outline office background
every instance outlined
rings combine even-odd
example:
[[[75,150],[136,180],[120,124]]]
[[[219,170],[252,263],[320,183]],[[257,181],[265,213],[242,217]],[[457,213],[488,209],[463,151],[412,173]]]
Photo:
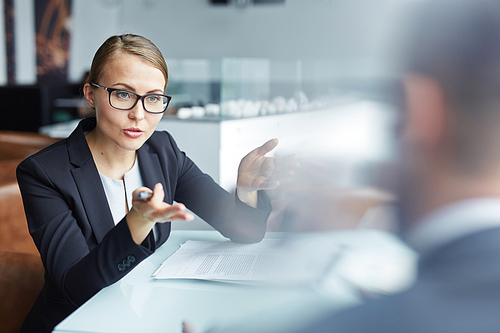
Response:
[[[71,4],[70,37],[68,81],[74,83],[80,81],[84,72],[89,68],[92,57],[99,45],[110,35],[129,32],[145,35],[157,44],[167,59],[181,59],[192,58],[215,59],[223,57],[259,57],[275,59],[322,59],[333,60],[328,70],[336,75],[360,78],[379,78],[393,75],[395,62],[392,56],[394,32],[401,22],[402,13],[413,0],[287,0],[282,4],[250,4],[242,8],[232,5],[212,5],[209,0],[73,0]],[[13,0],[16,65],[16,83],[21,84],[36,84],[35,20],[35,0]],[[0,19],[0,84],[7,84],[5,29],[4,15]],[[0,1],[0,11],[4,11],[5,1]]]

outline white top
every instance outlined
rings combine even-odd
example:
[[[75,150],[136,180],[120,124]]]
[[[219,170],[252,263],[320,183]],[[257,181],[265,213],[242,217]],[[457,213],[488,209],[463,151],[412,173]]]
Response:
[[[471,233],[476,232],[495,227],[500,227],[500,197],[491,197],[487,198],[481,198],[464,200],[443,207],[433,212],[420,221],[414,229],[408,234],[407,241],[415,250],[422,254],[446,243],[453,241]]]
[[[99,174],[104,188],[115,225],[119,223],[132,207],[132,194],[135,189],[143,186],[142,178],[140,174],[137,158],[133,167],[129,171],[124,174],[124,180],[110,178],[100,173]]]

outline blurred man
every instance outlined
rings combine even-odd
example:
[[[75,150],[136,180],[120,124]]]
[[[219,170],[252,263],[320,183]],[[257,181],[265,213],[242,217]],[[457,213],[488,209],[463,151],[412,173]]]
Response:
[[[361,306],[320,318],[314,318],[297,328],[297,332],[327,332],[342,333],[375,332],[385,333],[440,332],[466,333],[500,332],[500,183],[500,0],[433,0],[419,5],[412,20],[406,23],[412,28],[406,42],[404,58],[406,65],[403,81],[405,96],[401,133],[400,222],[405,240],[420,253],[419,272],[416,284],[406,292],[385,298],[369,300]]]
[[[299,332],[406,332],[500,332],[500,284],[500,1],[488,0],[441,0],[422,5],[409,25],[413,28],[405,48],[406,71],[403,80],[406,101],[401,135],[401,221],[404,231],[404,238],[421,254],[417,284],[407,292],[383,299],[369,301],[360,307],[305,323]]]

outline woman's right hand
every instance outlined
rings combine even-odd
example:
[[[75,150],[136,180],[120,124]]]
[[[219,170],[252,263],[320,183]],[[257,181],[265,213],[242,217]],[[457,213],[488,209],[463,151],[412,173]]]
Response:
[[[162,223],[168,221],[190,221],[194,219],[194,217],[191,213],[185,212],[185,206],[181,203],[170,205],[164,202],[164,191],[161,183],[157,183],[152,191],[145,187],[138,188],[133,193],[133,203],[132,208],[127,215],[126,220],[133,239],[136,244],[141,244],[150,232],[156,222]],[[138,199],[136,194],[141,192],[148,192],[153,194],[149,199]]]

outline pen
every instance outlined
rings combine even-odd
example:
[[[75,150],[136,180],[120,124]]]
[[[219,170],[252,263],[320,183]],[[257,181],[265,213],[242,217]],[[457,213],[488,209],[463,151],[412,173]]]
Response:
[[[139,199],[145,200],[150,198],[152,197],[152,193],[146,192],[140,192],[136,194],[136,197]]]

